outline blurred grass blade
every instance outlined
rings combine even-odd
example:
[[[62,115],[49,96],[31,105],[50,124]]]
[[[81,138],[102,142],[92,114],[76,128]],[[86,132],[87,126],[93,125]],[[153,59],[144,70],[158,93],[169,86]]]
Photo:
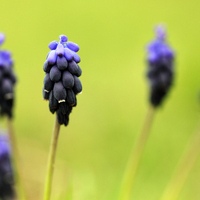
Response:
[[[145,146],[150,133],[151,128],[153,121],[156,109],[154,107],[150,106],[145,119],[144,124],[142,128],[141,132],[134,146],[130,156],[129,161],[126,168],[124,175],[120,193],[119,198],[119,200],[129,200],[131,197],[131,193],[132,187],[134,183],[137,170],[140,163],[143,152]]]
[[[180,160],[175,169],[171,179],[167,187],[166,188],[162,197],[161,200],[174,200],[178,199],[180,193],[189,175],[189,174],[193,167],[197,159],[200,152],[200,125],[199,123],[197,130],[194,135],[193,135]]]

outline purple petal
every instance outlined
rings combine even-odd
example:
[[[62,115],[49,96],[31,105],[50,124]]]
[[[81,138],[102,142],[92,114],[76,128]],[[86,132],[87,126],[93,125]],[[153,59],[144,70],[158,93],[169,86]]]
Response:
[[[60,35],[59,38],[61,42],[67,42],[68,39],[67,36],[63,35]]]
[[[74,61],[77,63],[79,63],[81,60],[78,54],[74,52],[74,56],[73,54],[74,58]]]
[[[63,56],[64,54],[64,49],[63,45],[59,43],[56,50],[56,54],[59,56]]]
[[[158,58],[156,54],[154,53],[150,53],[148,57],[148,61],[152,63],[157,61]]]
[[[50,48],[48,49],[55,50],[57,48],[58,44],[58,42],[57,41],[54,41],[50,42],[48,46]]]
[[[67,60],[70,61],[73,59],[74,55],[73,51],[69,50],[71,49],[65,48],[64,49],[64,55]]]
[[[57,55],[56,56],[56,52],[57,51],[54,50],[50,51],[50,52],[47,59],[48,63],[48,64],[53,65],[56,63]]]
[[[71,50],[75,52],[78,52],[80,48],[79,47],[76,43],[71,42],[67,42],[67,47]]]
[[[7,60],[9,60],[11,57],[11,52],[7,51],[2,51],[2,57]]]

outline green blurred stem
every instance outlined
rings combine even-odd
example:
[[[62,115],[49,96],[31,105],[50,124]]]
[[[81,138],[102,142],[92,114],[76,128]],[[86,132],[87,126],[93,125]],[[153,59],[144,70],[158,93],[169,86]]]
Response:
[[[189,142],[187,147],[175,169],[170,181],[169,182],[168,186],[167,186],[161,199],[162,200],[174,200],[178,199],[180,193],[188,177],[190,172],[194,165],[197,159],[200,152],[200,123],[196,131]]]
[[[9,137],[11,143],[12,151],[12,157],[14,170],[15,176],[16,185],[17,193],[17,199],[23,200],[27,200],[27,196],[25,190],[23,179],[22,177],[23,177],[22,169],[20,163],[20,158],[17,146],[17,141],[16,143],[15,135],[11,118],[8,117],[7,120],[7,125],[8,129]]]
[[[47,166],[47,170],[45,186],[44,200],[50,200],[51,192],[52,182],[54,166],[56,153],[57,145],[59,134],[60,128],[60,124],[58,122],[57,117],[56,115],[55,122],[53,132],[50,148],[48,162]]]
[[[135,180],[135,176],[142,157],[143,151],[145,147],[146,143],[150,133],[151,128],[155,113],[156,109],[154,107],[150,106],[146,115],[146,117],[140,134],[134,145],[130,156],[129,161],[126,168],[123,179],[120,193],[119,198],[119,200],[129,200],[131,197],[131,191]]]

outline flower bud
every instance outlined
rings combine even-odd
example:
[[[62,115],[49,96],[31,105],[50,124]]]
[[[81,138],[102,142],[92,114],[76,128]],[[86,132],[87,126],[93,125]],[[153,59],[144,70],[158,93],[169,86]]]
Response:
[[[82,90],[82,85],[80,79],[78,77],[74,76],[74,85],[73,90],[75,94],[77,94],[81,92]]]
[[[61,78],[61,72],[55,64],[51,69],[50,72],[50,79],[54,82],[58,82]]]
[[[63,56],[61,57],[57,57],[57,65],[58,69],[62,70],[66,70],[68,66],[68,63],[65,57]]]
[[[69,89],[73,87],[74,85],[74,78],[72,74],[68,71],[64,71],[63,73],[62,80],[63,86],[67,89]]]

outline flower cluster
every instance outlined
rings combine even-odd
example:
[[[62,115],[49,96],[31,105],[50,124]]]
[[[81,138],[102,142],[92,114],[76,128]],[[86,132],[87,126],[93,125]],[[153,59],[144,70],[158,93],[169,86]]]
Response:
[[[11,53],[9,51],[1,50],[0,51],[0,114],[9,116],[11,119],[12,115],[12,110],[14,98],[14,86],[16,82],[16,78],[12,68],[13,66],[13,61],[11,57]],[[1,34],[0,32],[0,45],[4,42],[5,38],[4,34]]]
[[[11,165],[10,154],[10,149],[8,141],[8,139],[6,136],[0,135],[0,199],[5,200],[9,199],[13,199],[15,195],[13,187],[14,182],[13,173]]]
[[[43,69],[46,73],[44,80],[43,97],[45,100],[49,100],[49,108],[52,113],[57,113],[57,117],[59,124],[63,124],[67,127],[69,120],[69,115],[71,112],[73,107],[77,105],[76,95],[82,92],[82,86],[81,82],[78,77],[82,75],[82,70],[78,64],[80,61],[80,56],[75,52],[79,52],[79,46],[73,42],[69,42],[65,35],[59,35],[60,42],[54,41],[49,44],[50,52],[48,53],[46,61],[44,62]]]
[[[171,48],[165,43],[166,33],[163,27],[159,26],[156,30],[156,39],[152,42],[149,45],[147,49],[148,56],[147,57],[148,65],[149,67],[147,75],[149,79],[151,87],[150,101],[153,106],[159,106],[170,88],[172,84],[174,74],[173,70],[173,66],[174,54]]]

